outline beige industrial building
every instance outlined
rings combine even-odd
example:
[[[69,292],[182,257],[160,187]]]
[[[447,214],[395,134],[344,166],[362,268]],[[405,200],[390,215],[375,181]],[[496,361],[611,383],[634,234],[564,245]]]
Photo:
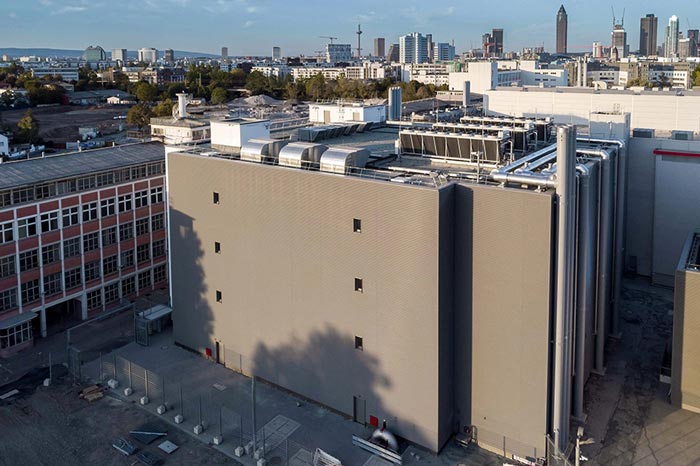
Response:
[[[384,419],[396,434],[438,452],[452,434],[468,428],[479,445],[505,454],[536,458],[544,456],[546,434],[563,447],[569,442],[569,417],[582,414],[584,383],[593,369],[603,367],[606,335],[615,330],[621,273],[623,232],[614,225],[624,218],[625,142],[575,139],[573,129],[560,130],[557,145],[550,142],[548,122],[515,119],[476,133],[466,125],[458,131],[401,131],[398,142],[399,156],[380,156],[349,147],[252,141],[236,151],[170,150],[167,156],[173,314],[175,341],[237,371],[256,376],[336,410],[368,425]],[[526,144],[520,154],[514,154],[508,127],[526,127]]]
[[[671,401],[676,405],[688,410],[700,413],[700,229],[689,234],[677,267],[675,281],[674,316],[673,333]]]

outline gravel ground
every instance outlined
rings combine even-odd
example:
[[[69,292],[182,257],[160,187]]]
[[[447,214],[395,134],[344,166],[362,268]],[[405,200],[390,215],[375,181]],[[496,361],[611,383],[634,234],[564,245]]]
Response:
[[[231,459],[185,434],[170,427],[157,418],[132,404],[108,397],[91,403],[80,399],[78,395],[81,387],[74,386],[65,377],[49,388],[39,386],[35,392],[0,402],[0,466],[76,466],[81,465],[120,466],[133,465],[137,458],[123,456],[110,445],[116,437],[128,438],[128,432],[148,423],[168,433],[166,438],[181,447],[168,456],[157,448],[157,441],[150,445],[139,447],[167,459],[165,465],[179,466],[236,464]],[[136,440],[130,440],[137,446]]]

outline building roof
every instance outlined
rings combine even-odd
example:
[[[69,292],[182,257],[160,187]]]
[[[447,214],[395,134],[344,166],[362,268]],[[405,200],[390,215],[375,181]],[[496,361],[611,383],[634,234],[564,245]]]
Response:
[[[190,117],[176,119],[172,117],[155,117],[151,118],[150,123],[151,126],[179,127],[192,128],[206,127],[210,125],[210,120],[207,118],[194,118],[190,116]]]
[[[19,161],[0,164],[0,189],[7,189],[85,175],[151,162],[161,161],[165,159],[165,153],[164,146],[157,142],[150,142],[110,147]]]

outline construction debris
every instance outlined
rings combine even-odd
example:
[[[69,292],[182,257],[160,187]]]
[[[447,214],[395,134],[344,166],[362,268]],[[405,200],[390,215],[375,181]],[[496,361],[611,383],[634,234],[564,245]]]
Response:
[[[146,466],[159,466],[165,463],[163,459],[156,455],[146,451],[143,451],[136,455],[137,460],[141,463]]]
[[[113,442],[112,446],[121,453],[125,455],[125,456],[129,456],[133,454],[137,451],[137,447],[131,443],[122,438],[118,438]]]
[[[104,394],[103,393],[105,389],[98,385],[90,385],[82,390],[78,398],[84,399],[90,402],[103,398]]]

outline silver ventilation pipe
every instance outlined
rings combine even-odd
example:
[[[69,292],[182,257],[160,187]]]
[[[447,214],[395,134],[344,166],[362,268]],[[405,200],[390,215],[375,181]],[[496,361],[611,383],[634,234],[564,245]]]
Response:
[[[627,143],[623,140],[614,139],[610,140],[581,138],[578,142],[590,142],[604,144],[608,144],[617,146],[617,173],[616,177],[617,187],[616,192],[617,196],[615,210],[615,236],[613,289],[610,294],[612,315],[611,316],[611,335],[619,335],[619,322],[622,280],[624,271],[626,232],[626,205],[627,183]]]
[[[578,154],[599,158],[601,162],[601,180],[599,230],[597,287],[596,340],[595,362],[594,370],[601,375],[605,371],[604,350],[607,331],[606,326],[608,310],[610,306],[612,266],[614,242],[614,196],[615,186],[614,155],[617,151],[610,152],[606,149],[578,149]]]
[[[576,129],[572,126],[562,126],[557,129],[557,163],[556,190],[558,198],[557,263],[554,368],[553,407],[553,430],[557,447],[563,452],[566,448],[569,436],[570,408],[569,396],[571,375],[570,344],[570,330],[573,313],[575,262],[576,165]]]
[[[557,184],[556,175],[547,173],[535,173],[528,170],[528,164],[533,163],[540,159],[556,152],[556,146],[550,146],[533,153],[501,168],[491,171],[490,176],[492,180],[503,183],[512,183],[537,186],[542,187],[556,188]]]
[[[598,229],[598,192],[600,165],[599,160],[592,160],[584,164],[577,165],[579,183],[578,204],[579,208],[577,220],[578,226],[577,268],[575,341],[574,362],[574,381],[572,410],[574,419],[583,419],[583,401],[585,382],[585,366],[586,330],[589,316],[595,315],[596,269]]]

